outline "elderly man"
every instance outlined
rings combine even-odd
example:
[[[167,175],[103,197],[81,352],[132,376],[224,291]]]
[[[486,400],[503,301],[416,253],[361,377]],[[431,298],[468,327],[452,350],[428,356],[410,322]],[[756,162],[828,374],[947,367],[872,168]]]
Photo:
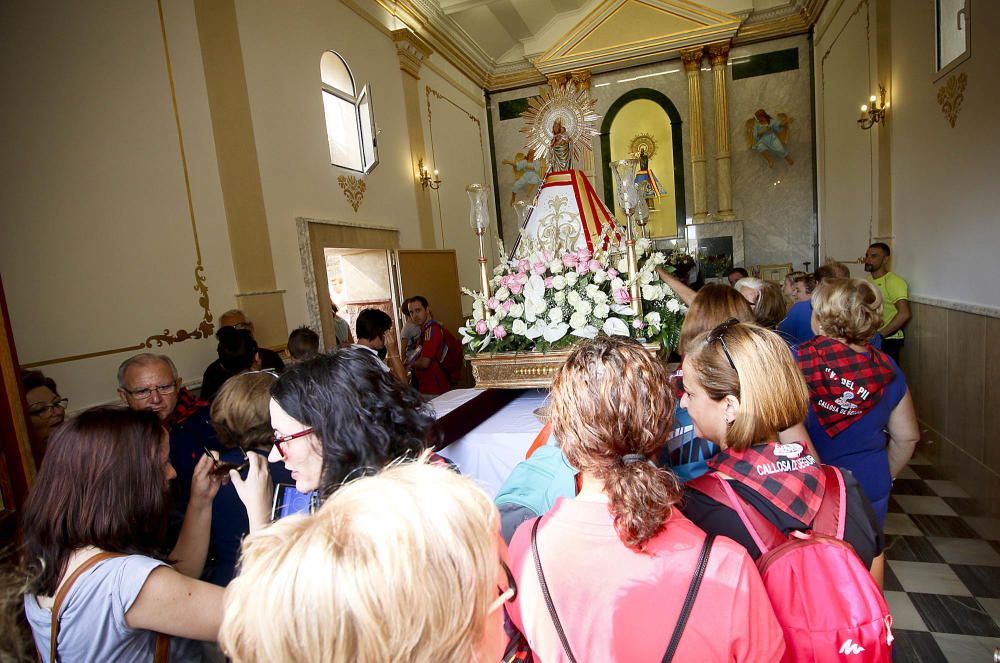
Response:
[[[208,366],[203,374],[201,393],[206,400],[212,400],[225,381],[237,373],[227,369],[223,364],[222,360],[218,359]],[[224,312],[219,320],[220,328],[216,336],[226,327],[232,327],[238,330],[245,330],[253,339],[254,329],[253,323],[246,316],[244,312],[238,309],[234,309]],[[271,350],[258,347],[257,352],[259,356],[260,369],[271,369],[279,373],[284,369],[284,363],[278,354]]]
[[[171,463],[177,472],[177,477],[172,483],[175,513],[184,514],[188,501],[193,471],[205,448],[218,449],[218,442],[210,420],[208,403],[201,400],[184,387],[173,362],[168,356],[145,353],[128,358],[118,368],[118,393],[122,401],[133,410],[150,410],[156,413],[169,433]]]

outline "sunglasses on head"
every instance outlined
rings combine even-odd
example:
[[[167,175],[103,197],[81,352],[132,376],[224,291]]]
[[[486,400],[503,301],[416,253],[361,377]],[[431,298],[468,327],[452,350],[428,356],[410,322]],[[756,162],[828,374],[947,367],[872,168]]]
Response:
[[[717,326],[709,333],[706,339],[706,344],[710,345],[717,342],[720,344],[727,359],[731,367],[736,371],[736,367],[725,341],[725,335],[728,330],[735,325],[739,324],[739,320],[732,318]]]

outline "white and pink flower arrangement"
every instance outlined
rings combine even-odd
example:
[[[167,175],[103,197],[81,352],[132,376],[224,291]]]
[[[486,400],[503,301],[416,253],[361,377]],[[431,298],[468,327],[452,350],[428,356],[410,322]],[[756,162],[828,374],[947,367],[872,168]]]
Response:
[[[499,243],[500,264],[494,271],[491,296],[464,288],[462,292],[474,298],[473,315],[460,330],[467,354],[556,350],[600,334],[626,336],[658,343],[668,352],[676,347],[686,307],[656,275],[655,268],[660,266],[672,273],[666,254],[654,250],[650,240],[640,239],[636,241],[638,270],[636,277],[640,287],[644,315],[635,316],[631,303],[628,266],[623,247],[611,241],[608,250],[538,250],[526,257],[509,259]]]

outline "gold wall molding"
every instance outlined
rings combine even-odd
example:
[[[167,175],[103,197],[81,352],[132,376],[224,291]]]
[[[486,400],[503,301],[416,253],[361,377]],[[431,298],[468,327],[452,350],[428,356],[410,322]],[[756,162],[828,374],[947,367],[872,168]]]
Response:
[[[337,180],[340,187],[355,212],[357,212],[363,200],[364,194],[366,190],[366,184],[364,180],[352,175],[350,176],[340,175]]]
[[[392,31],[391,35],[396,47],[401,70],[416,79],[420,78],[419,72],[424,61],[432,52],[431,47],[421,38],[407,28]]]
[[[158,15],[164,51],[166,70],[172,107],[176,128],[186,196],[196,257],[196,263],[194,269],[194,291],[199,293],[198,304],[202,311],[202,318],[192,330],[179,329],[172,333],[169,328],[165,328],[162,333],[149,335],[142,341],[134,345],[54,358],[30,363],[22,364],[22,368],[32,368],[152,348],[154,344],[159,347],[189,340],[210,338],[214,332],[213,317],[210,306],[209,292],[205,278],[187,162],[180,116],[176,96],[169,45],[161,0],[157,0]]]
[[[966,88],[968,78],[966,72],[957,75],[953,74],[949,76],[944,85],[937,91],[937,99],[943,113],[947,119],[951,127],[955,127],[960,108],[964,100],[964,92]]]

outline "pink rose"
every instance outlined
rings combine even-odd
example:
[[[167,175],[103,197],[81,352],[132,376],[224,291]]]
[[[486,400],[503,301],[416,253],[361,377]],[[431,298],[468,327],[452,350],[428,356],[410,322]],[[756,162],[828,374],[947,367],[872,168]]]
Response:
[[[576,264],[575,269],[578,274],[582,276],[587,274],[589,270],[589,260],[581,260]]]
[[[592,258],[589,263],[589,270],[592,272],[596,272],[602,268],[601,262]]]
[[[640,330],[644,328],[646,323],[642,320],[638,318],[636,318],[633,322],[633,327]]]
[[[622,305],[631,303],[631,297],[628,288],[618,288],[613,290],[613,297],[616,303]]]
[[[495,297],[491,297],[487,302],[487,307],[491,310],[496,310],[499,305],[499,301]]]
[[[479,320],[476,324],[475,329],[478,335],[482,335],[486,334],[488,330],[487,324],[485,320]]]
[[[543,252],[543,260],[547,263],[552,261],[554,257],[554,253],[549,250],[547,250]]]
[[[575,253],[567,252],[562,257],[563,264],[567,267],[576,267],[579,261],[578,257]]]
[[[507,333],[506,329],[502,325],[498,325],[493,328],[493,334],[496,339],[499,340],[505,337]]]
[[[610,268],[607,271],[608,277],[613,279],[619,275],[619,273],[616,269],[608,267]]]
[[[515,277],[517,282],[521,284],[522,286],[528,282],[529,276],[525,273],[520,273]]]
[[[536,274],[541,275],[546,271],[546,264],[539,262],[535,262],[531,267],[532,271]]]
[[[526,273],[530,267],[530,262],[526,259],[521,259],[518,264],[518,269],[519,273]]]
[[[520,295],[523,289],[523,284],[516,280],[512,280],[507,286],[510,291],[513,295]]]
[[[576,253],[579,262],[589,262],[592,257],[592,253],[589,249],[581,248]]]
[[[508,298],[508,299],[504,301],[502,305],[501,305],[505,312],[506,310],[508,313],[513,306],[514,302],[512,299]]]
[[[548,277],[544,279],[544,284],[545,288],[551,288],[553,284],[554,278],[555,277]]]

